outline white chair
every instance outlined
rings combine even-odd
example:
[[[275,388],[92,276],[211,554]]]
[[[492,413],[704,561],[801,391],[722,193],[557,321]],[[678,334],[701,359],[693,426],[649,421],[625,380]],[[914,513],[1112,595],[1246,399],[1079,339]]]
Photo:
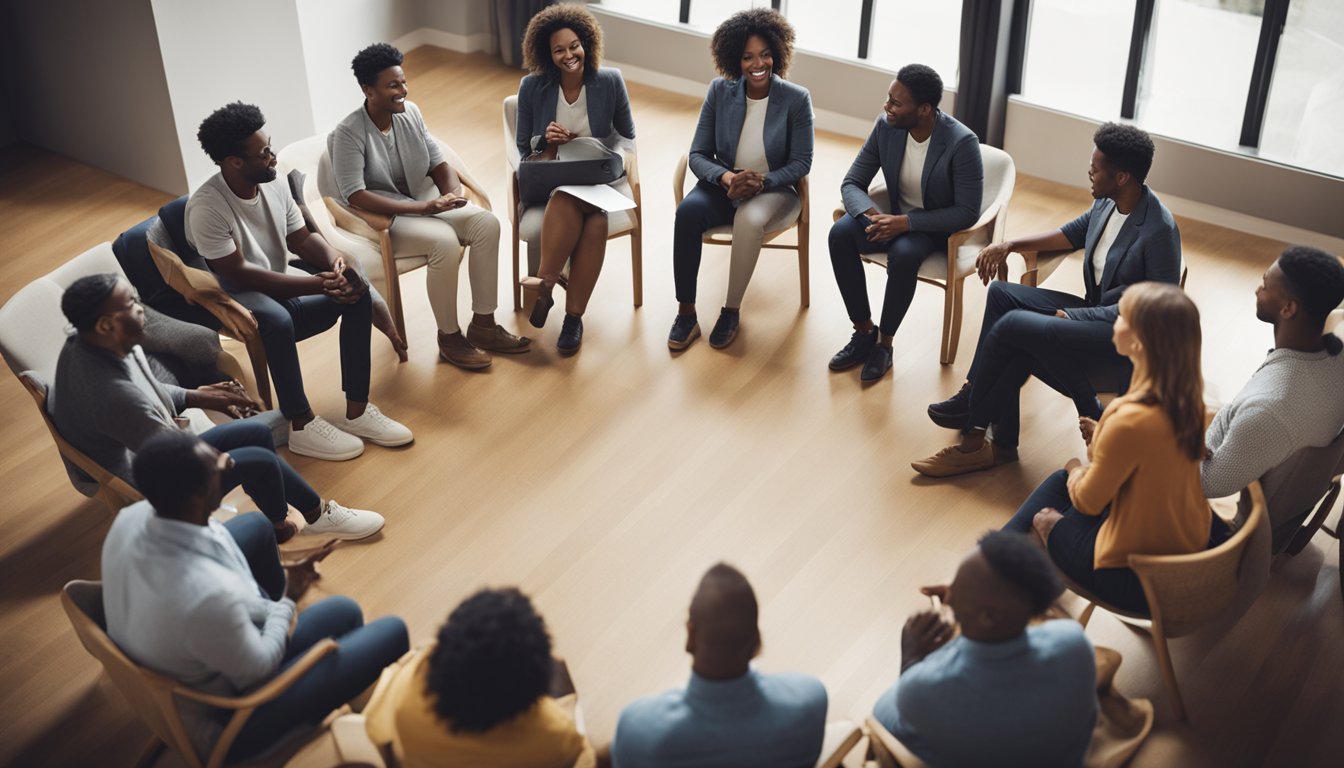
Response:
[[[522,160],[516,143],[517,95],[510,95],[503,99],[503,127],[506,158],[509,166],[510,186],[510,218],[512,225],[513,287],[515,311],[523,309],[523,294],[520,245],[525,242],[527,246],[527,276],[536,276],[540,262],[540,239],[545,206],[538,205],[525,208],[520,201],[517,171]],[[608,213],[608,240],[629,235],[632,263],[633,303],[636,308],[642,306],[642,206],[637,153],[634,141],[623,141],[617,148],[623,152],[626,176],[615,184],[615,188],[636,202],[635,209]]]
[[[1002,150],[981,143],[984,172],[984,191],[979,219],[967,229],[951,234],[945,252],[930,255],[921,265],[917,277],[919,281],[942,288],[945,292],[940,358],[942,364],[949,365],[954,362],[959,342],[963,311],[963,285],[966,278],[976,273],[976,259],[980,250],[988,244],[1002,240],[1006,228],[1007,208],[1015,186],[1015,166],[1011,157]],[[870,188],[869,194],[880,210],[891,211],[890,195],[884,183],[879,182]],[[886,252],[860,255],[864,261],[886,267]],[[842,207],[834,211],[835,220],[846,214]],[[1006,277],[1006,271],[1000,270],[1000,278]]]

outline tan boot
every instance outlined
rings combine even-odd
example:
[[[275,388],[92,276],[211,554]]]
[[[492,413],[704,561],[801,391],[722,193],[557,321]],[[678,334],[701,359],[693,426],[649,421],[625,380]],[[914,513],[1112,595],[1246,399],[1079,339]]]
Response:
[[[484,328],[473,323],[468,325],[466,336],[467,341],[474,346],[485,351],[507,354],[518,354],[530,351],[530,338],[517,336],[509,332],[500,325],[496,324],[490,328]]]
[[[490,355],[472,345],[460,332],[452,334],[445,334],[439,331],[438,336],[439,353],[442,359],[460,368],[467,370],[480,370],[489,367],[493,361]]]

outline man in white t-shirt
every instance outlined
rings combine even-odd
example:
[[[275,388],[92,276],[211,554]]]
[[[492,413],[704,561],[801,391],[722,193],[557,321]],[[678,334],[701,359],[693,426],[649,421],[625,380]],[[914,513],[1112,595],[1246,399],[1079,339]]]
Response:
[[[1156,150],[1148,134],[1134,126],[1106,123],[1096,131],[1088,172],[1094,204],[1088,211],[1058,229],[987,246],[977,256],[977,271],[989,288],[979,341],[965,384],[953,398],[928,406],[929,418],[942,427],[961,430],[961,441],[911,465],[920,473],[938,478],[986,469],[1017,459],[1019,424],[1018,390],[1032,375],[1073,400],[1080,418],[1098,420],[1103,412],[1097,399],[1097,385],[1122,393],[1129,387],[1130,362],[1115,351],[1111,338],[1120,298],[1127,286],[1144,281],[1178,283],[1181,269],[1180,235],[1172,215],[1145,183]],[[990,282],[1011,252],[1069,251],[1083,248],[1084,296],[1003,281]],[[989,425],[994,425],[992,440],[986,437]]]
[[[259,108],[236,101],[215,111],[201,123],[198,135],[202,148],[221,169],[191,195],[185,211],[186,238],[220,278],[222,285],[256,317],[282,414],[291,422],[289,447],[292,452],[325,460],[348,460],[362,454],[365,440],[388,447],[412,442],[412,433],[368,402],[372,306],[367,284],[319,234],[309,232],[286,184],[276,181],[277,157],[263,128],[265,121]],[[327,420],[314,414],[305,396],[296,343],[331,328],[340,319],[341,379],[347,402],[344,417]],[[287,253],[293,253],[320,270],[317,274],[286,274]]]

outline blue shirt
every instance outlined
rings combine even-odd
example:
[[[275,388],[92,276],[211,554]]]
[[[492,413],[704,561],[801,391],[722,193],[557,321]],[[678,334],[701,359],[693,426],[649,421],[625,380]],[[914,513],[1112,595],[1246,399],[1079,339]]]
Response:
[[[998,765],[1081,766],[1091,739],[1097,711],[1095,658],[1093,649],[1077,621],[1055,620],[1028,628],[1022,636],[1003,643],[981,643],[960,636],[906,670],[874,706],[874,716],[895,736],[924,761],[935,766],[984,765],[988,760]]]
[[[822,749],[828,698],[823,684],[812,676],[797,674],[764,675],[753,669],[743,676],[729,681],[713,681],[692,673],[688,686],[637,700],[624,708],[619,719],[611,749],[614,768],[737,768],[757,766],[812,768]]]

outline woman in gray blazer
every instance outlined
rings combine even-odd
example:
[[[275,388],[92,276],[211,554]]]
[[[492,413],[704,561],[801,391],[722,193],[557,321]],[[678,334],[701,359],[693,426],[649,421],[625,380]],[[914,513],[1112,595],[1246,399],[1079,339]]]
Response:
[[[784,79],[793,52],[794,30],[779,12],[761,8],[736,13],[717,28],[710,42],[716,66],[723,76],[711,82],[690,149],[689,166],[699,181],[676,209],[673,250],[674,274],[679,309],[667,342],[673,350],[685,349],[700,335],[695,306],[703,233],[713,227],[733,225],[729,280],[726,301],[709,339],[712,347],[725,348],[735,339],[739,324],[739,308],[756,263],[765,233],[782,229],[797,218],[802,209],[795,185],[810,171],[813,152],[813,114],[808,90]]]
[[[558,147],[578,137],[597,137],[610,146],[634,138],[634,126],[627,92],[619,70],[599,67],[603,34],[595,18],[582,6],[560,4],[547,7],[530,19],[523,41],[524,62],[530,73],[521,80],[518,100],[516,139],[521,156],[554,159]],[[582,340],[582,317],[602,267],[608,232],[606,212],[563,192],[552,196],[546,206],[542,227],[539,275],[531,280],[540,290],[530,318],[534,327],[543,327],[553,301],[552,292],[567,261],[570,265],[566,297],[566,314],[556,348],[563,356],[577,353]]]

